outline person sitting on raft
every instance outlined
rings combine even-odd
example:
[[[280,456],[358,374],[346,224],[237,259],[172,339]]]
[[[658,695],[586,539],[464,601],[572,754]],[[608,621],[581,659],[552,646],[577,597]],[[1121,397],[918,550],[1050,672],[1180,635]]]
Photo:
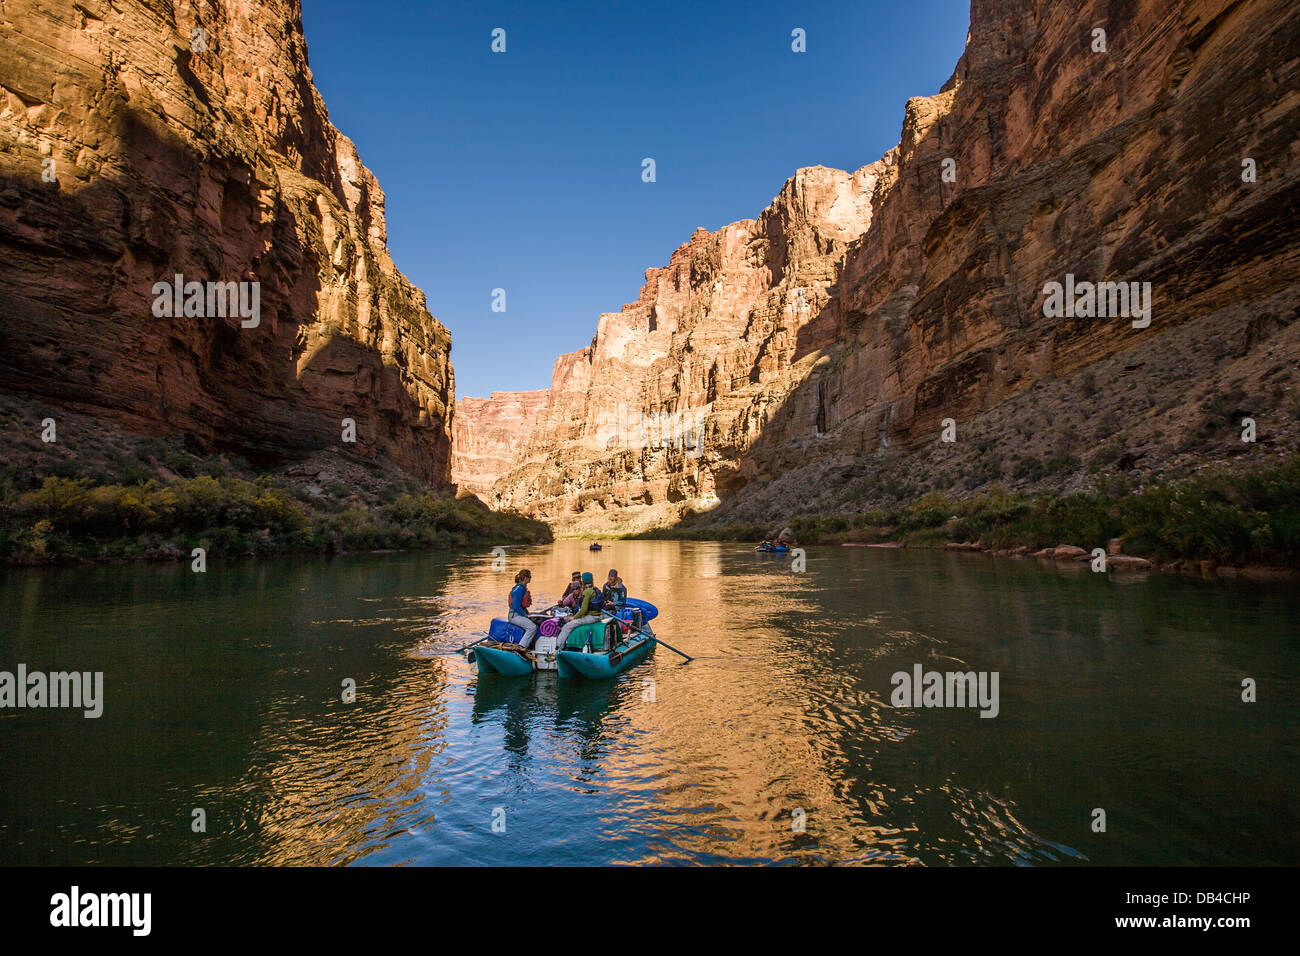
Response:
[[[525,649],[531,648],[537,632],[537,625],[528,618],[527,609],[531,603],[531,596],[527,587],[531,580],[531,570],[523,569],[515,576],[515,586],[510,590],[508,622],[524,629],[524,633],[518,644]]]
[[[602,604],[614,607],[622,607],[626,602],[627,590],[616,569],[610,569],[607,580],[602,589]]]
[[[601,618],[599,611],[601,599],[601,592],[594,587],[593,576],[590,572],[584,572],[581,577],[583,588],[581,595],[581,602],[575,615],[566,622],[559,633],[558,642],[559,648],[563,649],[570,633],[579,626],[598,622]]]
[[[579,602],[581,597],[582,585],[580,572],[574,571],[571,576],[571,580],[567,586],[559,602],[559,604],[572,610],[577,608]]]

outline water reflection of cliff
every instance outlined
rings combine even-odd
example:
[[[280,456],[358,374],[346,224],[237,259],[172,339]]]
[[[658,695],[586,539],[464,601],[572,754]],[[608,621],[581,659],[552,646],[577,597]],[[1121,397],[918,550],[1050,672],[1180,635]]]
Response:
[[[310,564],[293,573],[262,601],[275,614],[278,634],[268,635],[280,664],[269,676],[256,730],[248,746],[242,784],[247,792],[240,808],[240,827],[253,837],[243,851],[262,863],[289,864],[343,863],[363,859],[371,850],[434,821],[429,790],[437,785],[448,722],[449,674],[438,659],[410,660],[410,650],[431,618],[439,616],[454,569],[433,561],[410,561],[397,556],[355,556],[330,565]],[[349,704],[342,700],[345,678],[356,682],[356,700]]]
[[[569,571],[589,569],[594,559],[618,568],[633,593],[661,606],[656,632],[700,660],[688,666],[663,648],[611,689],[564,701],[573,686],[545,675],[519,686],[492,678],[478,678],[475,692],[475,722],[501,722],[503,746],[517,762],[526,760],[530,746],[548,755],[572,745],[582,784],[590,784],[595,760],[602,787],[623,792],[623,812],[609,819],[605,839],[627,828],[647,827],[646,839],[631,842],[626,861],[809,859],[903,862],[950,857],[956,862],[978,840],[1001,858],[1036,853],[1038,842],[998,800],[977,790],[956,790],[950,749],[915,746],[916,716],[888,707],[889,675],[905,660],[942,660],[947,641],[942,630],[911,618],[951,608],[963,629],[989,626],[960,605],[970,585],[957,565],[916,583],[906,574],[892,575],[887,556],[873,556],[869,567],[854,568],[842,553],[820,557],[834,568],[794,575],[787,562],[712,543],[615,543],[594,557],[578,542],[562,542],[547,552],[519,557],[534,571],[534,581],[565,581]],[[962,804],[977,808],[968,840],[946,835],[939,851],[921,838]],[[554,707],[555,719],[539,745],[537,715]],[[797,810],[806,815],[806,830],[795,827]],[[634,745],[615,746],[619,733]]]
[[[437,694],[455,693],[461,679],[472,698],[469,723],[483,730],[458,749],[476,748],[475,760],[497,760],[513,786],[539,788],[539,798],[584,839],[595,837],[622,861],[762,860],[961,863],[1066,862],[1095,854],[1073,821],[1102,800],[1124,805],[1128,774],[1144,770],[1162,749],[1184,754],[1186,713],[1162,704],[1169,687],[1132,677],[1130,692],[1142,701],[1143,721],[1126,727],[1131,748],[1118,748],[1105,732],[1116,720],[1096,703],[1129,671],[1137,643],[1140,657],[1203,626],[1183,587],[1154,582],[1143,589],[1121,588],[1101,576],[1061,574],[1029,564],[953,555],[819,549],[803,575],[737,547],[703,543],[613,543],[595,556],[580,542],[562,542],[555,547],[512,554],[505,573],[492,571],[487,558],[450,569],[446,590],[458,609],[437,619],[457,640],[494,613],[517,566],[531,567],[539,604],[554,598],[572,570],[619,570],[632,592],[659,605],[658,634],[700,659],[685,667],[665,648],[612,685],[563,682],[548,674],[518,682],[441,671]],[[888,704],[892,673],[916,664],[940,670],[998,671],[1002,676],[1000,717],[986,721],[973,710],[898,710]],[[391,818],[416,813],[403,802],[403,777],[381,778]],[[437,752],[437,740],[390,736],[390,746]],[[580,809],[593,801],[605,808],[595,823]],[[1208,693],[1209,678],[1188,673],[1187,682]],[[795,812],[805,813],[806,829],[798,831]],[[360,810],[354,829],[376,811]]]
[[[962,751],[979,752],[986,728],[947,720],[949,739],[940,743],[916,733],[928,718],[888,707],[889,675],[912,662],[952,658],[951,634],[932,624],[931,616],[947,607],[960,634],[979,633],[1007,625],[996,605],[981,616],[967,604],[966,566],[946,567],[929,576],[892,572],[888,556],[859,557],[824,551],[807,574],[791,574],[788,565],[730,549],[724,562],[720,545],[684,546],[681,577],[691,582],[659,621],[660,632],[702,660],[668,672],[673,659],[662,651],[655,660],[658,704],[636,710],[639,728],[654,735],[657,750],[671,755],[674,771],[664,774],[657,806],[669,835],[639,859],[787,859],[888,862],[960,860],[986,851],[995,858],[1032,857],[1048,846],[1019,824],[1003,800],[973,787],[958,791],[964,758],[952,750],[952,732],[963,732]],[[966,837],[951,832],[953,813],[971,818]]]
[[[597,556],[578,540],[547,547],[507,550],[506,568],[494,571],[491,554],[384,555],[224,565],[202,577],[182,568],[107,567],[17,574],[0,581],[3,650],[14,659],[104,669],[107,704],[101,721],[0,719],[15,780],[0,792],[4,862],[135,863],[565,863],[675,861],[916,862],[1244,862],[1266,844],[1274,861],[1297,858],[1297,842],[1274,822],[1287,816],[1297,755],[1295,707],[1243,708],[1235,683],[1250,673],[1280,701],[1299,694],[1300,648],[1282,638],[1300,617],[1295,596],[1282,590],[1154,577],[1139,586],[975,555],[813,548],[804,574],[736,545],[613,541]],[[501,609],[514,571],[531,566],[539,605],[554,599],[571,571],[618,568],[632,592],[660,606],[655,631],[699,659],[687,666],[664,647],[616,682],[481,678],[451,650],[475,638]],[[913,666],[1001,673],[1000,716],[989,721],[972,710],[906,710],[890,707],[891,674]],[[1112,808],[1112,840],[1090,838],[1087,815],[1093,806]],[[1201,807],[1212,807],[1242,839],[1228,846],[1204,825]],[[196,806],[208,811],[208,834],[191,834],[186,814]],[[511,820],[507,836],[487,829],[498,806]],[[356,703],[339,700],[344,678],[357,681]]]

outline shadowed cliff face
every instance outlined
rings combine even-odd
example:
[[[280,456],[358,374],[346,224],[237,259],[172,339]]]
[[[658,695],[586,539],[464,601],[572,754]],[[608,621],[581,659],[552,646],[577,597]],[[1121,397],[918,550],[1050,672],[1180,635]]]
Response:
[[[859,173],[801,170],[759,220],[696,236],[648,279],[638,303],[602,320],[592,348],[558,362],[549,412],[509,450],[517,464],[494,485],[493,500],[558,519],[572,531],[648,526],[709,506],[716,521],[779,518],[794,510],[868,503],[861,483],[909,479],[913,488],[974,488],[998,479],[1030,485],[1044,477],[1028,466],[1020,477],[1006,465],[1020,455],[1075,462],[1049,479],[1059,487],[1087,481],[1082,465],[1100,444],[1117,442],[1124,467],[1149,474],[1242,452],[1237,423],[1209,421],[1196,410],[1229,392],[1270,428],[1252,454],[1295,450],[1300,198],[1300,18],[1281,0],[1144,0],[1070,5],[1021,0],[975,0],[967,49],[942,93],[908,101],[899,147]],[[1135,329],[1129,317],[1047,317],[1043,288],[1068,274],[1089,282],[1151,283],[1151,325]],[[601,441],[609,422],[659,413],[698,423],[704,447],[649,448]],[[828,202],[801,202],[813,175],[845,193]],[[945,419],[953,419],[958,441],[939,443]],[[1254,159],[1256,181],[1242,181],[1246,158]]]
[[[14,0],[0,14],[0,303],[0,389],[87,411],[145,433],[185,432],[197,447],[238,452],[256,461],[277,462],[332,447],[445,485],[449,480],[452,379],[449,335],[425,308],[424,296],[397,271],[386,249],[383,193],[347,138],[335,131],[311,79],[297,2],[224,0],[197,6],[159,1],[38,3]],[[260,283],[260,322],[245,328],[237,317],[154,315],[152,287],[180,273],[186,281]],[[356,445],[340,442],[346,418],[356,421]]]

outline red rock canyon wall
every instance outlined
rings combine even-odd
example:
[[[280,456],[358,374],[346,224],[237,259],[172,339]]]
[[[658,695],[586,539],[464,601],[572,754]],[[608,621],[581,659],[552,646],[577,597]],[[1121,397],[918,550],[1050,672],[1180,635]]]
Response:
[[[841,504],[844,485],[900,459],[902,473],[944,468],[935,450],[942,420],[952,418],[963,437],[980,437],[987,461],[964,458],[954,475],[991,466],[990,477],[1032,437],[1014,427],[1039,415],[1047,432],[1077,416],[1085,445],[1114,437],[1096,424],[1117,410],[1138,467],[1171,461],[1180,435],[1176,404],[1240,385],[1295,395],[1297,281],[1300,277],[1300,13],[1285,0],[1148,0],[1062,4],[1028,0],[974,0],[967,48],[942,92],[907,102],[899,146],[854,174],[821,168],[800,170],[759,218],[696,234],[660,269],[650,270],[638,301],[599,319],[593,346],[559,359],[548,400],[533,426],[499,430],[491,467],[474,475],[480,487],[500,468],[489,501],[547,517],[576,532],[645,527],[717,505],[718,515],[767,520],[820,501]],[[1127,318],[1046,317],[1043,286],[1068,274],[1090,281],[1151,282],[1152,321],[1140,330]],[[638,440],[638,424],[648,420],[698,424],[703,449]],[[1094,368],[1105,381],[1086,402],[1076,379]],[[466,419],[498,415],[491,401],[466,412]],[[1242,181],[1247,157],[1257,166],[1255,182]],[[1270,407],[1279,435],[1286,408]],[[1106,50],[1097,49],[1096,29],[1105,30]]]
[[[48,0],[8,0],[0,12],[0,389],[95,413],[138,432],[188,434],[195,445],[275,461],[333,447],[444,484],[448,482],[453,385],[448,332],[427,311],[424,295],[400,274],[386,250],[384,194],[348,139],[336,131],[311,80],[298,0]],[[153,315],[153,284],[179,273],[189,282],[260,282],[260,323],[248,328],[235,318]],[[345,417],[356,422],[356,444],[340,444]]]

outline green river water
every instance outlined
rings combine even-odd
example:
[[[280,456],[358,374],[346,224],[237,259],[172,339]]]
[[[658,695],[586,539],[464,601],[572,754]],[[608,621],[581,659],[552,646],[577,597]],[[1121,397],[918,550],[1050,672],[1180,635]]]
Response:
[[[366,864],[861,863],[951,865],[1239,864],[1300,862],[1295,792],[1300,762],[1300,602],[1290,585],[1195,580],[1159,575],[1126,578],[979,555],[859,548],[811,547],[802,574],[786,558],[727,543],[611,542],[596,556],[580,541],[507,550],[508,571],[494,570],[491,552],[377,554],[212,563],[202,575],[181,564],[7,570],[0,580],[0,671],[103,671],[103,716],[87,720],[79,710],[0,709],[0,864]],[[699,660],[686,665],[664,648],[613,683],[483,677],[452,650],[478,636],[502,610],[514,570],[530,566],[537,606],[554,601],[570,571],[619,569],[632,594],[660,606],[655,631]],[[892,674],[925,670],[998,673],[997,717],[969,707],[892,707]],[[1258,701],[1242,702],[1244,678],[1256,681]],[[354,703],[341,699],[347,679],[357,683]],[[195,809],[206,816],[206,832],[194,832]]]

